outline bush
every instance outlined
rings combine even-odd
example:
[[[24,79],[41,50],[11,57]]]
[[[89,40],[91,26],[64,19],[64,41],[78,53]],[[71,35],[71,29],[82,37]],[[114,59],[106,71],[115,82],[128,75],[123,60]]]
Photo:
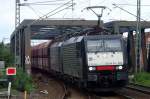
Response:
[[[14,56],[10,51],[10,45],[8,44],[3,44],[3,42],[0,42],[0,59],[1,61],[5,61],[5,66],[8,67],[6,66],[10,67],[8,66],[13,66],[14,60]]]
[[[12,88],[15,89],[20,90],[18,91],[23,91],[27,90],[25,91],[30,92],[34,90],[34,85],[32,81],[32,78],[26,73],[21,69],[17,68],[17,72],[16,76],[6,76],[6,70],[4,69],[5,70],[0,70],[0,79],[9,79],[7,80],[12,82]],[[0,89],[7,88],[8,87],[8,83],[4,82],[5,83],[0,83]]]
[[[6,72],[6,70],[4,69],[0,69],[0,79],[2,80],[3,79],[7,79]],[[0,82],[0,89],[5,88],[9,87],[7,86],[9,85],[5,82]]]
[[[17,73],[15,77],[14,75],[13,85],[12,83],[13,88],[17,89],[21,91],[25,91],[26,90],[28,92],[30,92],[34,90],[34,86],[32,80],[32,78],[26,73],[21,69],[19,68],[17,68]]]
[[[150,87],[150,73],[144,72],[139,73],[135,74],[135,76],[133,80],[132,79],[133,82],[141,85],[148,86]]]
[[[16,76],[8,76],[7,78],[5,70],[1,72],[0,73],[4,73],[2,74],[4,75],[0,76],[0,79],[5,78],[11,79],[12,81],[12,87],[15,89],[17,89],[21,91],[27,90],[25,91],[31,92],[34,88],[33,81],[32,83],[32,78],[26,73],[21,69],[19,68],[17,68],[17,72]],[[10,51],[10,44],[5,44],[2,42],[0,42],[0,60],[5,61],[5,67],[8,67],[13,66],[14,62],[14,56]],[[9,85],[5,83],[6,84],[0,84],[0,87],[4,87]]]

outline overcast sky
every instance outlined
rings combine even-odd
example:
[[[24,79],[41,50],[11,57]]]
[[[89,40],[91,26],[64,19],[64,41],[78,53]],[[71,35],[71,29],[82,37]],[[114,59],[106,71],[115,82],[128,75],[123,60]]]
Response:
[[[116,20],[131,20],[135,21],[136,19],[136,18],[119,9],[120,8],[116,8],[112,5],[113,3],[120,4],[131,4],[136,5],[136,0],[75,0],[73,1],[77,4],[74,6],[74,10],[73,13],[71,9],[67,9],[57,14],[50,17],[51,18],[83,18],[88,20],[92,19],[93,20],[97,20],[97,18],[91,11],[83,10],[85,7],[90,6],[105,6],[109,8],[109,9],[106,9],[104,11],[102,19],[106,22]],[[0,0],[0,39],[0,43],[4,38],[5,42],[9,40],[11,34],[14,30],[15,24],[15,0]],[[45,14],[60,6],[60,5],[47,5],[39,6],[31,5],[29,6],[22,6],[21,9],[21,21],[24,19],[36,19]],[[146,20],[150,20],[150,6],[142,6],[142,12],[141,17]],[[133,6],[117,5],[129,11],[134,14],[136,14],[136,6]],[[26,3],[46,1],[60,1],[58,0],[27,0]],[[150,5],[150,4],[149,0],[141,0],[142,5]],[[65,3],[71,0],[59,0],[61,1],[56,3]],[[19,0],[22,2],[20,3],[25,3],[25,1],[23,0]],[[111,9],[111,11],[109,10],[110,9]]]

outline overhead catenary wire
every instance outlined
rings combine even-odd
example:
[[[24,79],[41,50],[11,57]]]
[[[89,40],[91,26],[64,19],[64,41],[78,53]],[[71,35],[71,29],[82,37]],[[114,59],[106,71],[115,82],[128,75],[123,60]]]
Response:
[[[33,7],[29,6],[27,7],[30,9],[40,18],[40,14],[39,16],[37,12]],[[41,15],[42,13],[38,11]]]
[[[71,2],[73,1],[71,0],[66,3],[58,7],[44,15],[38,19],[32,22],[27,26],[29,26],[39,21],[39,20],[47,18],[47,16],[51,13],[52,13],[66,5]],[[72,6],[72,5],[71,4],[71,6]],[[70,7],[70,6],[69,5],[69,7]],[[65,9],[66,9],[66,8],[65,7]]]
[[[52,0],[50,1],[51,0],[47,1],[37,2],[33,2],[29,4],[39,4],[43,3],[56,2],[65,1],[67,0]]]
[[[135,4],[115,4],[117,5],[130,6],[138,6]],[[150,5],[139,5],[142,6],[146,6],[150,7]]]
[[[107,0],[102,0],[104,1],[101,1],[97,4],[101,4],[105,2]]]
[[[118,6],[114,3],[111,5],[113,5],[118,8],[122,10],[131,15],[137,18],[137,15],[134,14]],[[139,18],[142,20],[146,22],[148,21],[142,18]]]
[[[46,5],[57,5],[66,4],[64,3],[52,3],[40,4],[36,4],[28,3],[19,4],[22,6],[27,6],[31,5],[35,6]],[[71,4],[73,3],[69,3],[67,4]]]
[[[57,10],[71,2],[73,0],[71,0],[66,3],[62,5],[51,11],[46,14],[47,15],[41,16],[43,17],[47,17],[48,14],[52,13]]]
[[[32,6],[37,5],[38,6],[38,5],[54,5],[55,6],[55,5],[65,4],[65,3],[54,3],[58,1],[65,1],[65,0],[52,0],[52,1],[35,2],[35,3],[20,3],[19,5],[21,6],[26,6],[30,9],[40,18],[40,15],[38,13],[39,13],[44,16],[44,14],[39,11],[36,11]],[[49,2],[52,2],[51,4],[49,4]],[[72,4],[72,3],[68,3],[68,4]],[[74,7],[72,6],[72,8]],[[31,6],[31,5],[33,5]],[[73,1],[73,0],[72,0]],[[47,4],[46,4],[47,3]]]
[[[65,4],[62,2],[66,0],[53,0],[51,1],[35,2],[25,3],[18,4],[21,6],[26,6],[33,5],[35,6],[38,5],[36,6],[41,5],[56,5]]]
[[[46,17],[50,17],[62,11],[71,7],[73,6],[71,5],[69,6],[64,8],[56,12],[55,13],[48,16]]]

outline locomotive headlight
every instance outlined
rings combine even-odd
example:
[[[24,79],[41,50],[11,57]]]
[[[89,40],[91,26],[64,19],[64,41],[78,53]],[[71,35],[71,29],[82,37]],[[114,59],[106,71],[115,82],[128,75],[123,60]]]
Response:
[[[118,69],[121,70],[124,68],[121,66],[119,66]]]
[[[89,71],[92,71],[97,69],[94,67],[89,67]]]
[[[123,68],[123,66],[117,66],[116,69],[118,70],[122,70]]]

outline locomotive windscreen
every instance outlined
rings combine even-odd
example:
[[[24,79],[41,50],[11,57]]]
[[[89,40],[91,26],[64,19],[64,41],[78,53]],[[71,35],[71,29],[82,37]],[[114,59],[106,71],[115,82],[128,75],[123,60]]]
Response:
[[[121,45],[121,40],[119,39],[100,39],[98,40],[87,40],[87,56],[88,66],[97,66],[104,65],[102,66],[109,65],[123,65],[123,51]]]
[[[87,41],[87,46],[88,52],[92,52],[95,51],[93,52],[99,51],[97,52],[102,51],[121,51],[121,43],[119,39],[112,39],[108,40],[91,40]]]

